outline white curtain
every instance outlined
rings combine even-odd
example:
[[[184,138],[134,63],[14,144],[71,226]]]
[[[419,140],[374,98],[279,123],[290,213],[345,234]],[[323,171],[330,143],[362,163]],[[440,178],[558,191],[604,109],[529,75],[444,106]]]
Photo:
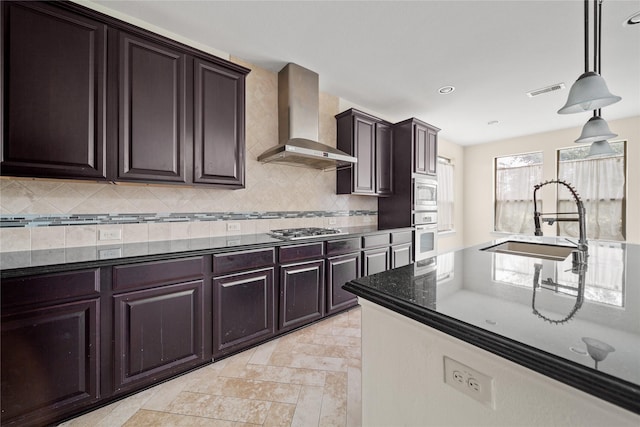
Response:
[[[454,166],[449,162],[439,162],[437,171],[438,187],[437,199],[438,205],[438,231],[448,231],[454,229],[454,186],[453,182],[454,176]]]
[[[542,170],[542,164],[524,166],[498,169],[496,171],[496,198],[495,227],[496,231],[524,234],[533,234],[534,230],[533,209],[533,186],[541,182]],[[538,210],[542,211],[541,201],[538,201]]]
[[[624,159],[620,157],[612,157],[610,158],[578,160],[560,162],[558,175],[559,179],[567,181],[576,189],[585,206],[587,225],[587,235],[588,239],[624,240],[622,221],[625,177],[624,170]],[[558,212],[576,212],[576,206],[572,196],[564,186],[560,186],[558,208]],[[579,237],[579,227],[577,222],[560,222],[559,227],[559,235]]]

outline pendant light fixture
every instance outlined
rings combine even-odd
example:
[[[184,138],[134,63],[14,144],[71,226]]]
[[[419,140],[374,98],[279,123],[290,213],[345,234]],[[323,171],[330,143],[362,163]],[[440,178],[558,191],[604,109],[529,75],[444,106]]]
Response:
[[[574,141],[579,144],[592,143],[598,141],[605,140],[619,136],[616,134],[611,132],[607,122],[598,115],[594,115],[584,126],[581,134],[579,138]]]
[[[601,74],[601,28],[602,0],[595,0],[593,9],[594,21],[593,35],[594,45],[593,71],[589,71],[589,0],[584,0],[585,71],[571,87],[567,102],[557,113],[566,114],[583,112],[593,110],[593,116],[584,126],[581,134],[575,143],[592,143],[588,157],[593,157],[606,155],[614,153],[606,140],[618,136],[611,132],[607,123],[601,116],[601,108],[619,101],[621,97],[611,94]]]
[[[585,62],[585,71],[576,81],[572,86],[566,104],[557,112],[560,114],[570,114],[596,110],[620,101],[621,97],[611,94],[609,91],[605,81],[601,75],[600,51],[601,8],[602,4],[602,0],[594,0],[594,71],[589,71],[589,15],[588,6],[589,0],[584,0],[584,13],[585,19],[584,30],[585,52],[584,56]]]

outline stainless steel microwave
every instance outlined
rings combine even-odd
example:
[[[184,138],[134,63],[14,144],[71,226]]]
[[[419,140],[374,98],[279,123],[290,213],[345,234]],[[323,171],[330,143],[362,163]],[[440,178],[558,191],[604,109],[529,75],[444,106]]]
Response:
[[[437,181],[432,179],[422,178],[414,178],[413,193],[413,208],[415,211],[422,210],[429,210],[437,208]]]

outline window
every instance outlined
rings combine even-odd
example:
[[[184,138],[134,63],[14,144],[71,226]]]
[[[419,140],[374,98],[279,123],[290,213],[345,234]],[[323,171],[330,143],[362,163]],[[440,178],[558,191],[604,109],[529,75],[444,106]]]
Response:
[[[577,191],[586,208],[587,234],[588,239],[617,240],[625,240],[625,223],[624,219],[625,203],[625,141],[610,143],[614,153],[607,157],[585,158],[589,150],[589,145],[558,150],[558,179],[563,180],[572,185]],[[558,212],[576,212],[575,202],[569,191],[564,186],[560,186],[557,204]],[[579,237],[579,228],[577,222],[559,222],[558,227],[559,235]]]
[[[450,159],[442,157],[438,157],[438,166],[437,170],[438,190],[437,194],[438,212],[438,231],[452,231],[454,228],[454,186],[453,182],[454,176],[454,166]]]
[[[495,158],[495,231],[504,232],[534,234],[533,207],[533,186],[542,181],[542,170],[543,156],[540,152],[499,157]],[[541,200],[537,205],[541,207]]]

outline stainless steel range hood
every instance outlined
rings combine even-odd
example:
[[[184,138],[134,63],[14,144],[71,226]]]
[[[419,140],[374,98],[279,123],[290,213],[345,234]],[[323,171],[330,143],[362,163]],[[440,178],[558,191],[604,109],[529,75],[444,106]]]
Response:
[[[278,104],[279,138],[280,144],[267,150],[257,158],[262,162],[276,162],[284,164],[326,170],[352,165],[357,159],[335,148],[318,142],[319,116],[319,93],[318,74],[293,63],[289,63],[278,73]]]

